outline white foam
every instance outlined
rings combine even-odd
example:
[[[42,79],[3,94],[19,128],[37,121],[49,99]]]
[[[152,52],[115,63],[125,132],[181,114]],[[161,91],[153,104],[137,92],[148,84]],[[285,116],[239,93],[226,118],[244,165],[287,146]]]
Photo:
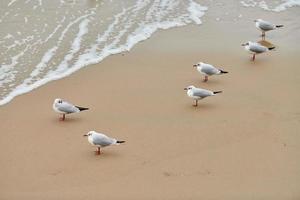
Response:
[[[47,67],[47,63],[51,60],[58,48],[59,47],[55,46],[53,47],[46,52],[43,56],[40,62],[32,72],[30,75],[30,79],[29,80],[33,77],[38,76],[41,71]]]
[[[8,34],[2,39],[7,39],[12,38],[14,37],[10,34]]]
[[[58,71],[60,72],[66,70],[68,66],[68,62],[72,59],[75,53],[79,51],[81,43],[82,38],[88,31],[87,24],[88,26],[89,20],[87,19],[85,19],[80,23],[79,28],[79,33],[78,31],[77,35],[73,41],[70,52],[65,56],[63,61],[62,61],[58,67]]]
[[[15,3],[17,0],[12,0],[8,3],[8,7]]]
[[[8,83],[13,81],[15,77],[16,72],[14,68],[19,62],[18,60],[23,56],[28,49],[28,46],[26,46],[26,48],[22,51],[16,55],[11,58],[11,63],[9,64],[2,64],[0,67],[0,85],[1,87],[4,83]],[[1,106],[1,102],[0,104]]]
[[[288,8],[290,8],[294,6],[300,6],[300,0],[286,0],[285,2],[277,6],[273,9],[271,10],[278,12],[286,10]]]
[[[259,7],[263,9],[268,11],[279,12],[284,11],[289,8],[296,6],[300,6],[300,0],[281,0],[277,5],[273,6],[273,7],[269,5],[264,1],[246,0],[242,1],[239,2],[245,7]]]
[[[204,14],[204,11],[208,10],[207,9],[207,8],[200,5],[193,1],[190,1],[190,7],[189,5],[188,10],[190,13],[190,17],[196,24],[200,24],[202,23],[200,19]]]
[[[248,0],[246,1],[240,1],[241,4],[245,7],[255,7],[257,3],[253,0]]]
[[[30,73],[30,77],[27,78],[12,91],[0,101],[0,105],[6,104],[18,95],[23,94],[49,82],[55,80],[68,76],[81,68],[88,65],[98,63],[108,56],[130,50],[138,43],[147,39],[154,33],[160,29],[167,29],[182,26],[193,23],[198,25],[202,23],[201,18],[207,9],[194,1],[183,2],[180,0],[173,0],[151,1],[139,0],[131,7],[125,8],[119,13],[115,15],[113,21],[102,34],[99,34],[94,43],[87,48],[82,46],[82,42],[88,34],[90,21],[95,13],[94,11],[85,12],[86,14],[75,19],[65,26],[58,24],[45,40],[40,40],[39,43],[47,43],[56,33],[60,33],[55,44],[44,53],[34,70]],[[70,45],[70,49],[56,67],[51,70],[47,67],[59,51],[60,47],[67,36],[71,28],[78,23],[78,30]],[[140,18],[142,12],[146,12],[142,21],[137,22],[137,18]],[[47,74],[38,80],[39,76],[43,72]],[[38,5],[42,7],[42,1],[40,0]],[[65,27],[64,29],[60,31],[61,27]],[[9,70],[14,69],[10,66]],[[184,11],[183,5],[186,6]],[[66,2],[61,1],[61,4]]]

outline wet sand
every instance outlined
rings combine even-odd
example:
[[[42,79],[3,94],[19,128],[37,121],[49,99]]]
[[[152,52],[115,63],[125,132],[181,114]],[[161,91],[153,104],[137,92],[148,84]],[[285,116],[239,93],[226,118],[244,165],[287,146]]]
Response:
[[[97,65],[90,66],[64,79],[53,82],[25,95],[18,97],[10,103],[0,108],[0,119],[1,123],[0,146],[1,165],[0,169],[0,199],[148,199],[275,199],[300,199],[300,142],[299,129],[300,125],[299,88],[299,26],[289,21],[289,14],[272,14],[269,19],[285,21],[287,26],[283,29],[267,34],[267,40],[276,46],[277,50],[258,56],[255,62],[250,61],[251,56],[244,51],[240,44],[245,41],[259,39],[259,32],[252,26],[251,11],[238,21],[227,21],[219,22],[209,18],[209,12],[202,26],[191,26],[158,32],[150,39],[138,45],[129,53],[112,56]],[[124,145],[105,148],[101,156],[96,156],[93,151],[97,149],[92,147],[82,135],[91,130],[95,130],[126,141]],[[57,121],[59,116],[52,111],[52,102],[57,96],[82,106],[90,106],[89,111],[67,116],[66,122]],[[189,84],[213,90],[223,90],[222,94],[200,101],[198,107],[192,107],[192,100],[187,97],[183,88]],[[199,61],[208,62],[230,72],[226,75],[211,77],[207,83],[203,83],[201,75],[191,66]],[[240,29],[229,29],[237,25]]]

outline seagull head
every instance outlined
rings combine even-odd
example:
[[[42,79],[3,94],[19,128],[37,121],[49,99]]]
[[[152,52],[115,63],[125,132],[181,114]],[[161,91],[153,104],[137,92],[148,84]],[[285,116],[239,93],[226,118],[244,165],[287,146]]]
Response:
[[[196,87],[192,85],[190,86],[189,86],[183,89],[188,91],[194,89]]]
[[[254,22],[258,22],[262,21],[262,19],[255,19]]]
[[[92,134],[96,132],[94,131],[89,131],[88,133],[83,135],[84,136],[89,136],[94,135]]]
[[[247,42],[240,45],[244,46],[248,46],[249,44],[249,42]]]
[[[59,98],[58,98],[54,100],[54,103],[57,104],[58,103],[59,104],[63,102],[63,100]]]
[[[193,67],[197,67],[201,66],[202,62],[200,62],[198,63],[193,65]]]

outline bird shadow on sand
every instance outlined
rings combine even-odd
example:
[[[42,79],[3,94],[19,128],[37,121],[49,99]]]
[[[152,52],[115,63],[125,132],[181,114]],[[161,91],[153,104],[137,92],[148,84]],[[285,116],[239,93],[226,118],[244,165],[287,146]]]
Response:
[[[212,78],[207,81],[208,82],[200,81],[199,83],[199,80],[197,85],[200,85],[200,87],[203,87],[217,85],[221,85],[221,81],[218,79],[216,78],[218,77],[212,77]]]
[[[65,120],[63,121],[58,118],[54,118],[51,120],[55,123],[62,123],[60,124],[69,123],[77,123],[83,120],[81,118],[73,117],[68,117],[70,118],[65,118]]]
[[[198,102],[198,106],[188,105],[186,105],[186,108],[189,110],[201,111],[202,109],[202,111],[213,110],[217,108],[217,105],[216,104],[206,103]]]
[[[257,67],[255,66],[260,67],[264,66],[265,63],[268,63],[268,58],[263,57],[266,55],[258,55],[260,56],[256,58],[255,61],[252,61],[252,59],[250,59],[244,62],[244,65],[246,66]]]
[[[227,76],[231,73],[230,72],[227,74],[217,76],[213,76],[208,78],[208,81],[204,82],[203,79],[203,77],[199,78],[194,78],[191,83],[195,85],[194,86],[198,87],[205,88],[208,86],[220,85],[221,86],[224,81],[221,79],[225,78],[221,76]]]
[[[274,44],[270,41],[263,39],[260,40],[256,42],[268,48],[276,48],[276,45]]]
[[[96,152],[97,151],[89,152],[89,156],[94,157],[100,159],[107,159],[112,158],[121,157],[122,153],[116,151],[112,151],[108,149],[109,150],[101,150],[101,154],[100,155],[96,154]]]

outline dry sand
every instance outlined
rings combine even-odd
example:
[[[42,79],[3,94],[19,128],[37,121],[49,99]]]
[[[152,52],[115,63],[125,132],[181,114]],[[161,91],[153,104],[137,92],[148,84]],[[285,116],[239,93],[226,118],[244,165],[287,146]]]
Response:
[[[255,62],[250,61],[251,56],[244,51],[240,44],[250,39],[258,39],[259,32],[253,26],[251,11],[243,19],[219,22],[209,18],[209,12],[204,19],[204,23],[201,27],[193,26],[158,32],[150,39],[138,45],[129,54],[112,56],[99,64],[88,67],[64,79],[50,83],[30,93],[18,97],[10,103],[0,108],[1,133],[0,138],[0,200],[24,199],[152,199],[252,199],[281,199],[300,199],[300,145],[299,124],[300,120],[299,93],[299,26],[289,22],[289,14],[272,14],[269,19],[285,21],[286,28],[267,34],[267,39],[277,46],[277,50],[258,56]],[[105,148],[101,156],[96,156],[93,148],[82,135],[91,130],[95,130],[126,141],[124,145]],[[57,96],[83,106],[88,106],[92,110],[68,116],[65,122],[58,121],[58,115],[52,111],[52,102]],[[213,90],[224,90],[223,94],[200,101],[198,108],[192,107],[192,100],[187,97],[183,88],[189,84]],[[229,74],[210,78],[207,83],[203,83],[200,75],[191,65],[199,61],[207,62],[224,68]],[[229,29],[234,25],[240,29]]]

